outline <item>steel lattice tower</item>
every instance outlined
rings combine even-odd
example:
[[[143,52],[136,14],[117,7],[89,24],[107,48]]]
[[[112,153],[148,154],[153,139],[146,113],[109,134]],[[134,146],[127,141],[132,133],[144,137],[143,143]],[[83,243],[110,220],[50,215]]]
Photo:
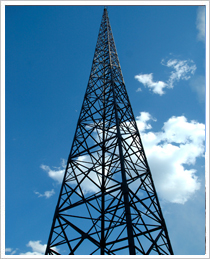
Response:
[[[173,254],[173,252],[153,181],[139,133],[126,90],[106,8],[104,10],[93,60],[92,67],[73,142],[68,160],[62,185],[52,224],[46,251],[48,255],[59,254],[94,254],[98,255],[131,254],[158,255]]]

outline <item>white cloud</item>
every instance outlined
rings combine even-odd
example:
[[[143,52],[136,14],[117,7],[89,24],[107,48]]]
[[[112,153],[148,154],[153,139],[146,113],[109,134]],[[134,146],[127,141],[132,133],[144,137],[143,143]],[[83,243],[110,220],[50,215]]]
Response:
[[[200,182],[196,175],[196,170],[192,167],[196,164],[196,159],[204,155],[205,128],[204,124],[193,121],[188,122],[186,117],[182,116],[169,118],[164,124],[161,131],[157,132],[152,132],[152,127],[149,121],[157,121],[147,112],[141,112],[136,121],[139,129],[144,147],[159,196],[161,198],[169,202],[184,204],[200,187]],[[78,181],[81,182],[81,186],[83,193],[96,192],[100,191],[101,169],[99,165],[89,172],[88,177],[84,178],[84,174],[76,168],[74,172],[77,176]],[[61,179],[61,169],[55,170],[50,169],[50,167],[45,165],[43,168],[47,169],[48,175],[56,181],[62,182],[63,174]],[[88,155],[78,157],[78,165],[86,170],[92,166],[91,159]],[[72,185],[77,184],[72,175],[70,175]],[[105,159],[109,159],[108,155]],[[97,157],[93,158],[97,160]],[[63,162],[64,167],[64,159]]]
[[[40,242],[42,241],[39,240],[37,241],[29,241],[27,245],[25,246],[30,247],[31,247],[32,251],[32,252],[20,253],[20,255],[43,255],[45,252],[47,244],[46,246],[46,244],[42,245]]]
[[[161,64],[168,67],[173,68],[173,70],[167,82],[167,87],[169,88],[173,88],[176,81],[183,80],[189,80],[194,73],[196,69],[196,66],[193,60],[182,60],[172,59],[168,60],[165,64],[165,60],[163,59],[162,58]]]
[[[166,122],[165,122],[161,132],[144,132],[147,128],[147,121],[142,121],[140,115],[137,119],[137,125],[144,123],[146,124],[141,131],[141,136],[154,180],[156,188],[160,197],[165,200],[171,202],[184,204],[200,187],[199,179],[197,178],[195,169],[186,169],[186,165],[190,166],[194,166],[197,157],[202,157],[204,153],[205,129],[205,125],[194,121],[188,122],[184,116],[176,117],[172,117]]]
[[[45,191],[44,194],[42,194],[38,192],[35,191],[34,193],[38,195],[38,197],[42,197],[49,198],[54,194],[55,194],[55,192],[53,188],[51,191]]]
[[[205,44],[205,6],[199,6],[197,10],[196,25],[196,27],[198,31],[198,35],[197,36],[198,40],[203,41]]]
[[[39,240],[37,241],[29,241],[29,244],[28,242],[27,246],[32,248],[33,252],[37,252],[41,254],[45,253],[46,248],[46,244],[43,245],[39,243],[42,241]]]
[[[153,81],[153,74],[151,73],[149,74],[140,74],[135,76],[135,80],[136,79],[141,83],[145,85],[143,86],[146,86],[155,93],[161,95],[165,94],[164,93],[163,88],[164,88],[168,85],[162,81]],[[140,88],[138,88],[137,91],[140,91]]]
[[[98,183],[99,185],[99,181],[98,177],[94,171],[90,172],[84,181],[83,180],[84,176],[78,169],[74,169],[76,170],[74,171],[77,176],[77,179],[80,183],[81,180],[81,186],[83,193],[96,192],[99,190],[97,186]],[[56,181],[60,184],[62,183],[64,175],[66,164],[66,160],[64,159],[60,159],[62,160],[61,167],[54,167],[58,169],[54,170],[49,167],[50,166],[45,165],[41,165],[41,168],[47,172],[49,177]],[[82,167],[87,167],[85,168],[91,167],[91,158],[87,155],[83,155],[85,156],[80,156],[77,160]],[[49,191],[43,195],[38,192],[34,192],[40,197],[48,195],[48,196],[54,194],[54,190],[50,191]],[[71,180],[71,185],[75,185],[77,184],[76,180]],[[96,184],[95,184],[91,181],[93,180]]]
[[[59,183],[63,183],[62,182],[64,176],[66,164],[66,160],[64,159],[62,159],[61,163],[61,167],[55,167],[56,169],[54,170],[49,167],[50,166],[44,165],[42,164],[40,167],[49,174],[48,175],[48,176]]]
[[[16,254],[18,249],[13,250],[12,248],[5,248],[5,254],[9,254],[12,255]]]
[[[81,187],[84,194],[86,193],[95,192],[99,191],[97,184],[99,184],[99,179],[97,175],[94,171],[90,172],[84,181],[83,182],[84,175],[77,169],[75,169],[75,174],[77,175],[77,179],[80,183],[81,180]],[[65,159],[61,159],[61,167],[56,167],[55,166],[56,170],[51,169],[49,166],[45,165],[41,165],[41,168],[47,172],[49,177],[56,181],[60,184],[62,183],[65,171],[66,164],[66,160]],[[76,160],[81,164],[82,168],[83,166],[87,168],[91,166],[91,158],[87,155],[83,155],[85,156],[81,156]],[[37,197],[47,196],[45,197],[48,198],[55,193],[53,189],[52,191],[48,191],[43,194],[38,193],[40,192],[35,192],[35,193],[40,196]],[[75,185],[77,184],[76,180],[71,180],[71,185]],[[93,180],[96,184],[92,183]],[[99,170],[98,173],[100,173]]]
[[[153,127],[149,124],[147,124],[147,121],[151,120],[155,121],[157,120],[153,119],[151,115],[147,112],[141,112],[140,116],[137,116],[137,120],[136,121],[139,131],[144,131],[146,129],[150,129]]]
[[[99,168],[94,168],[88,173],[88,177],[85,178],[85,180],[83,180],[84,178],[84,174],[83,174],[77,169],[74,170],[75,174],[77,175],[77,179],[80,184],[83,194],[94,192],[98,192],[99,190],[100,183],[99,183],[101,176],[100,178],[100,174],[102,174],[101,170],[103,169]],[[77,162],[78,160],[78,166],[80,169],[81,171],[83,168],[86,173],[87,169],[92,167],[92,159],[89,155],[86,155],[78,157]],[[78,183],[74,180],[71,184],[76,184]],[[97,159],[97,154],[95,154],[94,158]]]
[[[164,88],[173,88],[176,81],[183,80],[189,80],[194,73],[195,73],[196,67],[196,66],[193,60],[183,60],[171,59],[166,62],[164,61],[166,60],[162,59],[161,64],[168,67],[173,69],[170,74],[169,78],[166,82],[162,81],[153,81],[153,73],[147,74],[143,74],[135,75],[134,79],[136,79],[146,87],[147,87],[155,93],[161,95],[162,95],[166,92],[163,91]],[[141,91],[141,88],[139,88],[135,91]]]
[[[142,90],[143,89],[139,88],[135,91],[137,92],[141,92]]]
[[[29,251],[24,253],[20,253],[20,255],[44,255],[46,250],[47,244],[41,244],[41,240],[37,240],[39,241],[29,241],[27,245],[26,243],[26,246],[31,248],[32,250],[33,251]],[[54,247],[54,250],[58,252],[59,252],[59,249],[56,247]]]

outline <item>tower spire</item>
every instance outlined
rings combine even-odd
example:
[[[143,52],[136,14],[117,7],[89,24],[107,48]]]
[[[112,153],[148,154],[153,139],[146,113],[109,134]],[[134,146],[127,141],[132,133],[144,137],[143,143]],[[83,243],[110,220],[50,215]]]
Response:
[[[173,254],[165,222],[163,217],[150,170],[125,86],[106,8],[105,6],[100,27],[90,75],[67,164],[61,189],[53,220],[46,250],[46,254],[94,254],[108,255],[121,254]]]

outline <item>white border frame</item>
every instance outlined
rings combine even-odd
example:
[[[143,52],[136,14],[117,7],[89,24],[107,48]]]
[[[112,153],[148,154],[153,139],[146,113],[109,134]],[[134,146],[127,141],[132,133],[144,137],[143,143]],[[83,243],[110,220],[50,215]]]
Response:
[[[154,5],[158,6],[165,5],[169,6],[174,5],[192,5],[196,6],[206,5],[206,141],[205,166],[206,188],[206,255],[182,255],[164,256],[164,258],[169,258],[173,257],[180,258],[209,258],[209,203],[207,200],[209,197],[209,86],[209,18],[209,1],[140,1],[129,1],[125,0],[121,1],[100,1],[94,0],[96,1],[1,1],[1,96],[0,94],[1,102],[1,140],[1,159],[0,163],[1,169],[1,228],[1,245],[0,243],[1,251],[1,258],[46,258],[46,255],[5,255],[5,6],[8,5],[70,5],[84,5],[88,6],[95,5],[102,6],[106,5],[108,6],[117,5],[121,6],[126,5],[132,6],[133,5],[145,5],[149,6]],[[78,258],[106,258],[106,256],[91,255],[79,256],[75,255],[71,257]],[[145,258],[145,255],[139,255],[137,256],[129,256],[129,258]],[[49,256],[55,258],[66,258],[66,256],[61,255],[59,256]],[[147,255],[147,258],[160,258],[160,256],[153,256]],[[117,256],[113,256],[109,255],[108,258],[117,258]],[[128,258],[128,256],[121,255],[120,258]]]

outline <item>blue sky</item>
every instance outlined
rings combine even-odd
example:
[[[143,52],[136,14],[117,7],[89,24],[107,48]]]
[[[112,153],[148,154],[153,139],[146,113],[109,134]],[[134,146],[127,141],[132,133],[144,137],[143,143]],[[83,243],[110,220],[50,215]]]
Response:
[[[5,54],[6,58],[5,69],[5,141],[6,145],[5,178],[5,236],[6,254],[11,255],[30,254],[39,255],[44,253],[61,185],[60,184],[73,139],[79,114],[89,77],[98,33],[104,6],[5,6]],[[108,6],[108,12],[125,83],[152,173],[169,233],[174,253],[178,255],[205,255],[205,82],[205,7],[193,6]]]

